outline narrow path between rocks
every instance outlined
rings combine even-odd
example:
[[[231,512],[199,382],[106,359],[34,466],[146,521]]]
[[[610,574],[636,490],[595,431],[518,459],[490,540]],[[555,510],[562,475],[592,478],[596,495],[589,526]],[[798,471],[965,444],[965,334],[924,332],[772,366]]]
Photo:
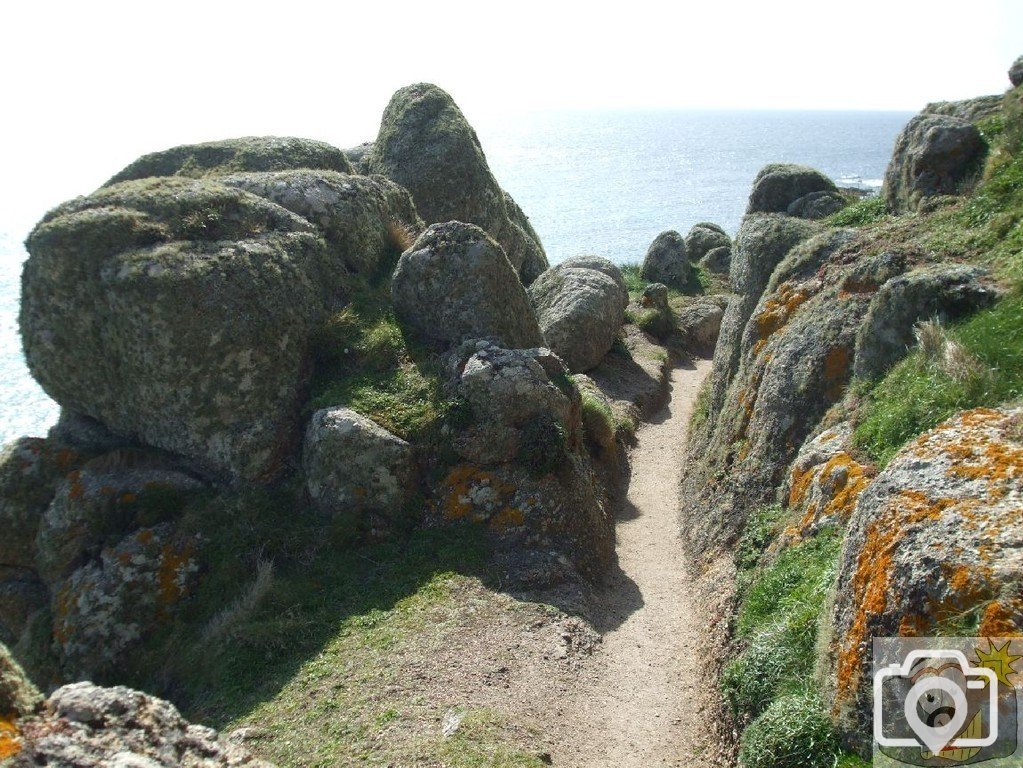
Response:
[[[696,587],[687,571],[678,530],[680,483],[687,426],[699,385],[710,370],[710,361],[699,361],[672,371],[670,401],[638,432],[638,442],[631,455],[631,480],[626,500],[617,511],[617,549],[619,568],[603,598],[596,624],[611,627],[574,688],[566,692],[564,722],[553,755],[553,765],[576,768],[670,766],[693,768],[716,765],[712,730],[706,721],[714,715],[710,695],[702,684],[700,652],[705,618],[698,609]]]

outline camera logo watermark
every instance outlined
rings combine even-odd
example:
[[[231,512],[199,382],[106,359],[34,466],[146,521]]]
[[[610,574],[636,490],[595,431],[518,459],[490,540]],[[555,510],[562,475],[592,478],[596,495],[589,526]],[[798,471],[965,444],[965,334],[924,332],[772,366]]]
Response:
[[[953,766],[987,763],[991,766],[1023,766],[1020,732],[1016,680],[1023,667],[1023,638],[874,638],[873,731],[875,746],[875,766]]]

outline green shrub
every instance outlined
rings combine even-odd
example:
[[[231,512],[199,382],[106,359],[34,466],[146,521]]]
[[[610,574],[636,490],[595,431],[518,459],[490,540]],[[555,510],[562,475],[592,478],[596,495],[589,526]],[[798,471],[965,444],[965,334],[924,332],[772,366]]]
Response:
[[[832,226],[839,227],[855,227],[868,225],[878,221],[889,214],[883,197],[877,196],[863,199],[849,205],[828,218],[827,223]]]
[[[735,559],[737,572],[741,587],[744,577],[746,588],[761,558],[762,554],[774,537],[783,514],[783,508],[778,504],[760,506],[750,514],[736,548]],[[745,589],[739,589],[740,598],[744,593]]]
[[[961,410],[983,406],[993,406],[1023,396],[1023,298],[1017,293],[994,306],[951,328],[947,335],[982,365],[974,374],[960,375],[929,359],[918,349],[891,369],[868,394],[855,435],[856,443],[882,466],[907,442]]]
[[[740,761],[745,768],[833,768],[839,748],[835,733],[815,694],[801,693],[782,697],[771,704],[743,733],[740,748]]]

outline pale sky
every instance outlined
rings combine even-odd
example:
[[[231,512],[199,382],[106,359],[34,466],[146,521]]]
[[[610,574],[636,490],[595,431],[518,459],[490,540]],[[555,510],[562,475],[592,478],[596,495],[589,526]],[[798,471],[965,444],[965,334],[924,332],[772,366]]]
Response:
[[[2,87],[0,229],[20,236],[47,209],[69,197],[89,192],[140,154],[183,143],[248,135],[292,135],[321,139],[343,147],[374,138],[382,110],[394,90],[411,82],[431,81],[450,91],[470,120],[551,108],[920,109],[926,102],[1002,92],[1008,85],[1006,69],[1023,50],[1023,0],[788,0],[602,3],[519,0],[515,2],[307,2],[144,2],[37,2],[7,2],[0,14],[0,67]]]

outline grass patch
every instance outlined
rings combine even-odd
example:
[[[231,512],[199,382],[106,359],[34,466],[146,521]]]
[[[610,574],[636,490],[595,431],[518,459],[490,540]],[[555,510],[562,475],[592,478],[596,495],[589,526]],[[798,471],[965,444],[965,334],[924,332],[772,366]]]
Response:
[[[811,689],[818,624],[824,602],[834,580],[841,538],[837,532],[826,532],[783,551],[770,566],[756,574],[748,588],[737,619],[737,636],[747,644],[742,653],[726,666],[722,676],[722,690],[734,712],[741,717],[755,717],[779,697]],[[754,550],[753,539],[769,539],[780,515],[775,508],[767,508],[748,539],[744,536],[749,551]],[[745,554],[747,564],[752,558],[750,554]]]
[[[682,296],[702,295],[715,287],[715,279],[698,264],[693,264],[686,282],[683,286],[668,286],[669,292],[669,299]],[[651,281],[644,279],[641,275],[641,263],[630,262],[619,266],[626,283],[627,288],[632,299],[636,301]]]
[[[875,223],[888,215],[886,203],[882,197],[878,196],[864,199],[851,204],[827,218],[826,224],[835,227],[859,227]]]
[[[689,431],[692,434],[699,430],[703,429],[707,422],[709,417],[711,390],[711,376],[707,375],[704,379],[697,393],[690,418]]]
[[[611,407],[599,397],[584,390],[581,393],[581,416],[586,436],[592,443],[604,448],[610,447],[613,443],[619,427]]]
[[[748,519],[736,548],[735,557],[737,576],[737,592],[740,598],[744,596],[751,583],[762,555],[776,534],[784,512],[779,504],[760,506],[752,512]]]
[[[991,308],[953,326],[947,332],[948,338],[981,364],[976,370],[957,373],[925,350],[917,349],[897,365],[869,392],[855,434],[855,442],[883,467],[906,442],[962,410],[984,406],[994,406],[1023,396],[1023,296],[1018,291]]]
[[[775,701],[743,733],[740,750],[740,762],[746,768],[833,768],[839,749],[830,721],[813,693],[787,695]]]

